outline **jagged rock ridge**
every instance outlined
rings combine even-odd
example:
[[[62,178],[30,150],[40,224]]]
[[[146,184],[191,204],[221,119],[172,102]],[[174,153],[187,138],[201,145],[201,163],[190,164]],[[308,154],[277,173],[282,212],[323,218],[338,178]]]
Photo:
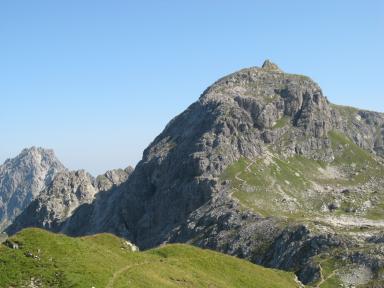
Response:
[[[95,179],[90,174],[83,170],[73,171],[64,171],[57,174],[53,180],[31,203],[14,221],[6,230],[7,233],[13,234],[22,229],[28,227],[38,227],[57,232],[61,232],[65,233],[68,226],[72,229],[75,225],[74,220],[70,218],[80,206],[91,204],[94,200],[98,193],[111,193],[117,186],[126,181],[133,169],[129,167],[125,169],[108,170],[105,174],[99,176]]]

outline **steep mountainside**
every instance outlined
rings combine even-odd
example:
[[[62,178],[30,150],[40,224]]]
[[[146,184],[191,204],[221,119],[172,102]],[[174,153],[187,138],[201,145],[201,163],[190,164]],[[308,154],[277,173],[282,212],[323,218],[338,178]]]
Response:
[[[134,252],[134,247],[128,242],[113,235],[103,234],[78,238],[72,238],[62,235],[53,234],[39,229],[25,229],[0,246],[0,287],[103,287],[157,287],[161,288],[172,287],[232,287],[283,288],[298,287],[293,274],[285,272],[264,268],[236,258],[186,245],[169,245],[144,252]]]
[[[25,207],[37,196],[39,192],[49,184],[57,173],[66,169],[56,157],[52,150],[48,150],[40,148],[33,147],[29,149],[25,149],[15,158],[6,160],[4,164],[0,166],[0,231],[10,224],[17,215],[22,212]]]
[[[75,171],[64,171],[57,174],[53,180],[19,216],[14,221],[5,231],[11,235],[26,227],[38,227],[47,229],[53,231],[57,231],[65,232],[67,226],[74,226],[74,219],[68,220],[74,213],[79,206],[92,203],[98,193],[111,193],[117,186],[126,181],[133,169],[129,167],[124,170],[120,169],[108,171],[104,175],[100,175],[95,179],[88,173],[83,170]]]
[[[238,256],[266,266],[294,271],[302,282],[320,286],[333,285],[382,285],[384,280],[384,244],[382,231],[384,227],[384,159],[384,114],[330,104],[316,83],[306,76],[286,73],[267,60],[262,67],[244,69],[220,79],[205,91],[197,102],[171,121],[164,130],[144,152],[142,161],[138,164],[128,180],[109,193],[102,193],[90,204],[80,206],[65,224],[65,234],[80,235],[107,231],[126,238],[143,248],[150,248],[165,242],[186,242]]]

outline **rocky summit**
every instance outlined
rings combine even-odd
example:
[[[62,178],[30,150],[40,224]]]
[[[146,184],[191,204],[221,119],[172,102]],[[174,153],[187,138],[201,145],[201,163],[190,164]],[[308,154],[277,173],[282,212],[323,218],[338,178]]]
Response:
[[[302,283],[320,287],[357,286],[380,287],[384,285],[384,243],[383,239],[384,217],[384,114],[331,104],[324,95],[319,85],[307,76],[286,73],[269,60],[261,66],[244,69],[224,77],[205,90],[199,99],[169,123],[144,152],[142,159],[127,180],[111,189],[97,194],[92,201],[86,201],[62,219],[59,230],[70,235],[80,235],[101,232],[110,232],[128,239],[143,249],[151,248],[163,243],[184,242],[234,255],[262,265],[294,272]],[[55,196],[53,191],[44,202],[49,203]]]
[[[4,164],[0,166],[0,232],[9,225],[30,203],[39,193],[39,192],[49,184],[57,173],[65,170],[65,168],[57,158],[52,150],[33,147],[24,150],[15,158],[6,160]]]

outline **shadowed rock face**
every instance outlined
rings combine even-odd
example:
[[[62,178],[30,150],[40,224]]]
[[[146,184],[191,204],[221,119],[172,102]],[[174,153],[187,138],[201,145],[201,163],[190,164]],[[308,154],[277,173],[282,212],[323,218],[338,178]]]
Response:
[[[298,156],[309,161],[315,168],[325,175],[332,174],[335,170],[328,171],[324,167],[335,165],[335,159],[342,162],[344,156],[350,162],[368,159],[375,165],[371,170],[381,174],[383,150],[384,114],[333,105],[326,98],[318,85],[306,76],[285,73],[268,60],[261,68],[255,67],[244,69],[222,78],[207,89],[195,103],[169,123],[144,152],[143,157],[126,182],[109,190],[98,193],[92,202],[81,205],[60,227],[59,231],[72,235],[80,235],[101,232],[110,232],[127,238],[142,248],[153,247],[165,242],[186,242],[238,256],[266,266],[295,271],[302,282],[311,283],[323,278],[322,270],[315,256],[320,255],[330,258],[329,252],[337,250],[335,261],[343,261],[347,259],[360,259],[356,265],[362,265],[363,259],[373,259],[372,254],[365,257],[353,257],[347,248],[356,247],[365,241],[366,234],[345,232],[341,233],[336,221],[313,218],[296,218],[278,214],[265,217],[234,196],[235,190],[233,183],[237,181],[240,188],[257,196],[257,191],[248,183],[266,180],[253,177],[276,159],[287,161]],[[271,195],[285,193],[284,203],[292,203],[298,206],[322,194],[328,187],[319,185],[309,188],[298,182],[297,189],[302,195],[309,194],[301,203],[293,201],[290,189],[284,192],[282,186],[292,184],[288,181],[274,185]],[[368,180],[355,189],[360,196],[384,185],[377,178]],[[230,179],[223,177],[228,168],[242,160],[247,158],[250,162]],[[340,193],[346,189],[337,183],[333,196],[337,201],[349,193]],[[379,271],[382,265],[365,260],[365,265]],[[351,175],[343,170],[342,179],[353,179],[363,168]],[[277,182],[280,171],[276,170],[267,177],[273,182]],[[333,211],[343,207],[337,203],[330,203],[327,207]],[[376,190],[375,201],[379,203],[384,191]],[[252,175],[245,180],[238,176],[244,171]],[[279,198],[271,198],[267,204],[273,203],[281,205]],[[258,160],[262,161],[263,167],[250,167]],[[382,222],[365,222],[381,228]],[[340,174],[336,173],[332,180],[334,184]],[[321,208],[314,205],[317,214]],[[368,233],[375,234],[376,230],[372,229]],[[293,177],[302,177],[296,172]],[[318,168],[315,163],[323,163]],[[366,206],[373,204],[364,201]],[[307,212],[299,209],[300,214]],[[374,257],[381,257],[379,252]]]
[[[57,173],[66,169],[56,157],[52,150],[33,147],[29,149],[25,149],[15,158],[6,160],[4,164],[0,166],[0,231],[12,222],[17,215],[23,211],[39,193],[39,192],[49,184]]]

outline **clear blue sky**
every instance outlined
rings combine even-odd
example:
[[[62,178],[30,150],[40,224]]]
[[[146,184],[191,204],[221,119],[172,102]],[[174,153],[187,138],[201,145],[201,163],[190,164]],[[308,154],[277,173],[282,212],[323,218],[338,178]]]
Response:
[[[332,102],[375,110],[384,111],[383,91],[384,75],[384,1],[222,1],[209,0],[194,1],[62,0],[1,0],[0,8],[0,162],[19,153],[22,148],[34,145],[52,148],[65,165],[72,169],[84,168],[96,175],[108,169],[137,164],[143,150],[173,117],[197,99],[203,90],[219,77],[244,67],[259,66],[267,57],[275,62],[285,71],[309,75],[319,83]]]

